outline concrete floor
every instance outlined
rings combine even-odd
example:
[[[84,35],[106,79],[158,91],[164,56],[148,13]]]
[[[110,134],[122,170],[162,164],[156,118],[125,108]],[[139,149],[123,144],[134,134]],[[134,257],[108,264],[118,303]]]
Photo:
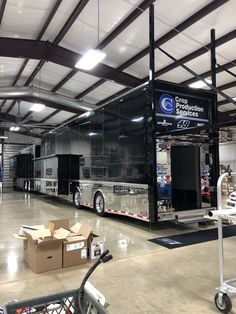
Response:
[[[160,225],[151,232],[149,225],[125,218],[113,216],[106,218],[97,217],[91,210],[77,210],[66,204],[58,203],[44,196],[28,195],[19,192],[3,193],[0,206],[0,304],[12,299],[22,300],[53,293],[77,288],[89,265],[77,266],[36,275],[27,268],[23,260],[22,243],[12,237],[12,233],[16,232],[21,224],[33,224],[46,223],[49,219],[69,218],[71,224],[79,221],[90,224],[96,233],[106,236],[106,246],[112,252],[114,259],[108,263],[101,265],[93,275],[91,281],[106,297],[108,303],[110,303],[109,312],[117,314],[136,313],[157,313],[164,314],[195,313],[218,313],[213,301],[218,280],[217,240],[197,245],[170,250],[152,243],[146,240],[154,237],[193,231],[184,227],[166,223]],[[226,261],[226,275],[230,278],[235,276],[236,268],[235,248],[236,238],[225,239]],[[233,301],[233,309],[232,313],[236,313],[236,302]]]

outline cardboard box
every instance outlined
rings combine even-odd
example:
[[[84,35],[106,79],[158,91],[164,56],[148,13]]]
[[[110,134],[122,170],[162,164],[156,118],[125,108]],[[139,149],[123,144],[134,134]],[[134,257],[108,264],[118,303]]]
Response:
[[[55,230],[53,234],[53,238],[57,239],[61,239],[65,240],[71,233],[71,232],[63,228],[62,228]]]
[[[68,237],[66,241],[63,242],[63,267],[68,267],[83,264],[87,262],[87,238],[81,235],[79,236]]]
[[[54,220],[48,221],[47,227],[46,229],[43,225],[35,226],[39,230],[32,230],[29,228],[25,230],[23,235],[14,234],[15,238],[23,240],[24,258],[26,262],[33,272],[38,273],[45,272],[54,269],[84,264],[88,259],[89,255],[91,260],[98,258],[104,250],[104,238],[100,237],[97,235],[93,234],[91,226],[85,224],[77,223],[70,228],[69,227],[69,219],[60,219],[58,220]]]
[[[25,240],[27,239],[23,240],[23,253],[24,259],[27,265],[29,266],[28,263],[29,265],[28,260],[28,255],[27,244],[27,240]]]
[[[51,233],[53,234],[54,231],[61,228],[68,230],[69,230],[69,219],[57,219],[59,220],[54,220],[48,221],[47,228],[50,229]]]
[[[77,223],[70,228],[69,227],[69,222],[68,218],[63,220],[56,220],[48,222],[48,228],[50,228],[54,238],[60,239],[64,239],[62,253],[63,267],[68,267],[72,266],[79,265],[86,263],[88,259],[87,247],[88,239],[91,233],[92,233],[92,229],[89,225],[85,224]]]
[[[90,238],[89,236],[89,258],[92,260],[99,258],[100,256],[104,251],[104,237],[101,237],[94,234],[91,234]]]
[[[71,232],[78,235],[82,235],[88,239],[90,235],[91,233],[92,235],[92,230],[91,226],[90,226],[86,224],[77,223],[70,228]]]
[[[45,272],[51,270],[62,268],[62,240],[52,239],[50,230],[48,229],[35,231],[25,232],[26,240],[24,240],[24,257],[26,262],[32,271],[36,273],[40,273]]]

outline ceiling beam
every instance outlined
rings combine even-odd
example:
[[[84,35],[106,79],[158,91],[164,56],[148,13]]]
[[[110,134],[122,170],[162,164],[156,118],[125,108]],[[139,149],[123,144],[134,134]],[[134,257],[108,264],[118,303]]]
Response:
[[[236,59],[233,60],[224,64],[219,67],[216,68],[216,72],[217,74],[234,67],[236,67]],[[194,77],[192,78],[191,78],[182,82],[180,84],[189,85],[193,83],[198,81],[199,79],[195,77]],[[201,76],[202,78],[206,78],[210,76],[211,76],[211,70],[204,72],[198,75]]]
[[[226,99],[227,100],[218,101],[218,106],[220,106],[228,103],[230,102]]]
[[[63,0],[57,0],[54,5],[48,17],[39,33],[36,39],[39,40],[41,39],[48,27],[52,20],[59,8]]]
[[[89,0],[80,0],[67,20],[56,37],[53,42],[54,44],[58,44],[63,38],[71,27],[75,21],[81,13],[87,4],[88,4]]]
[[[72,121],[78,117],[81,116],[77,114],[65,120],[61,123],[59,125],[68,123]]]
[[[157,47],[162,45],[176,36],[181,32],[185,30],[189,27],[203,18],[230,0],[218,0],[216,1],[212,1],[204,7],[198,11],[181,23],[167,33],[157,40],[155,42],[155,47]],[[128,67],[142,58],[149,53],[149,46],[147,46],[147,47],[131,58],[117,68],[120,71],[122,71]],[[96,83],[92,86],[87,89],[80,94],[75,97],[78,99],[80,99],[93,90],[99,86],[104,83],[104,80],[100,80],[100,81]]]
[[[183,63],[183,64],[193,60],[194,59],[208,52],[211,46],[211,43],[208,43],[208,44],[183,57],[175,62],[174,62],[167,66],[155,72],[155,77],[158,77],[170,71],[175,69],[175,68],[179,67],[179,62]],[[215,43],[217,48],[219,46],[220,46],[236,38],[236,29],[228,33],[217,39]],[[146,81],[148,77],[147,77],[142,81]]]
[[[236,81],[234,81],[226,84],[224,84],[220,86],[219,87],[220,90],[226,90],[231,88],[236,87]],[[236,97],[236,92],[235,95],[234,97]]]
[[[74,22],[80,14],[85,7],[89,1],[90,0],[80,0],[67,20],[57,35],[53,42],[54,46],[58,45],[70,28]],[[43,59],[38,64],[28,79],[25,85],[26,86],[28,86],[30,84],[46,62],[47,58],[44,58],[42,57],[38,59]],[[48,51],[48,55],[50,55],[51,51]],[[74,67],[75,62],[74,60],[72,67],[73,65]],[[61,57],[63,60],[63,55]]]
[[[36,40],[40,40],[44,34],[47,28],[52,20],[58,9],[60,5],[63,0],[57,0],[50,13],[47,19],[39,33],[36,39]],[[23,62],[20,69],[17,74],[14,80],[12,85],[15,86],[22,74],[27,64],[28,64],[29,58],[28,58],[23,61]],[[11,107],[11,111],[14,106],[15,102],[13,101],[10,107]],[[5,105],[6,101],[7,100],[4,100],[1,106],[2,107]],[[10,112],[9,110],[8,112]]]
[[[178,67],[179,67],[179,62],[183,63],[183,64],[190,61],[199,56],[209,51],[210,46],[210,42],[209,44],[197,50],[182,58],[181,59],[174,62],[164,68],[160,70],[155,73],[155,77],[159,76],[172,70]],[[218,46],[222,45],[235,38],[236,38],[236,30],[234,30],[224,35],[216,40],[216,46]],[[236,81],[235,81],[223,85],[218,87],[219,90],[223,90],[231,88],[236,86]],[[115,97],[116,97],[116,94],[115,94],[100,102],[95,105],[101,105]],[[231,61],[233,62],[226,63],[223,67],[224,69],[228,69],[230,67],[235,66],[234,64],[235,60]],[[224,70],[219,67],[217,69],[217,73],[219,73],[223,71]],[[209,71],[203,73],[203,75],[206,75],[212,73]],[[143,83],[147,81],[148,77],[146,77],[143,81]],[[189,81],[185,81],[180,84],[187,84],[185,83]],[[225,102],[228,103],[229,101]]]
[[[23,121],[30,117],[30,115],[31,117],[33,113],[34,112],[30,111],[24,115],[21,120],[22,121]]]
[[[156,1],[154,0],[144,0],[134,11],[117,26],[111,33],[98,44],[97,49],[103,49],[109,44],[131,24],[147,9],[150,8],[148,7]]]
[[[17,101],[18,100],[13,100],[13,101],[5,113],[5,115],[8,115],[11,111],[15,105]]]
[[[44,123],[51,118],[57,114],[62,110],[58,109],[56,110],[49,115],[45,117],[45,118],[38,122],[40,123]]]
[[[7,1],[8,0],[2,0],[2,4],[0,10],[0,25],[1,25],[3,17],[4,14]]]
[[[155,47],[161,46],[162,45],[179,34],[180,33],[188,28],[215,10],[230,0],[222,1],[217,1],[219,0],[215,1],[212,1],[204,7],[185,20],[156,41],[155,42]],[[119,70],[122,70],[128,67],[139,60],[143,57],[149,53],[149,46],[147,46],[147,47],[127,61],[119,67]]]
[[[0,25],[1,25],[5,9],[7,0],[3,0],[2,3],[0,10]],[[2,104],[0,105],[0,109],[5,105],[6,101],[7,100],[3,100]]]
[[[56,13],[63,0],[57,0],[48,17],[38,35],[36,39],[37,40],[41,40],[41,39]],[[15,79],[13,83],[13,86],[15,86],[15,85],[19,79],[25,68],[29,60],[29,58],[28,58],[24,60],[22,65],[18,73],[17,74]]]
[[[156,1],[154,0],[144,0],[132,13],[115,28],[112,32],[97,45],[96,49],[100,49],[101,50],[103,49],[109,44],[120,34],[132,23],[152,4]],[[74,70],[73,70],[68,74],[54,87],[52,91],[56,91],[59,89],[75,75],[79,70],[78,69]],[[99,85],[106,81],[102,79]]]
[[[47,41],[40,41],[25,39],[12,38],[0,37],[0,46],[2,47],[0,51],[0,56],[16,57],[27,57],[31,59],[39,59],[41,60],[30,76],[24,86],[28,86],[46,61],[50,61],[60,65],[74,69],[74,66],[81,55],[70,50],[56,45]],[[117,70],[111,67],[104,64],[100,63],[95,68],[92,73],[89,71],[81,70],[82,72],[102,78],[114,81],[119,84],[126,86],[134,87],[140,84],[141,80],[133,76]]]
[[[77,114],[63,121],[59,124],[56,126],[54,127],[56,128],[62,126],[60,125],[64,125],[74,120],[81,115]],[[43,136],[47,133],[49,132],[47,131],[46,131],[42,133],[42,137]]]
[[[53,42],[53,44],[57,45],[60,42],[79,15],[88,2],[90,0],[80,0],[79,2],[61,29],[56,37]],[[28,79],[25,84],[25,86],[28,86],[33,80],[42,68],[45,63],[47,60],[46,55],[44,58],[43,56],[40,58],[36,58],[39,59],[43,59],[38,64]],[[48,51],[48,54],[50,54],[50,51]],[[74,62],[73,66],[75,64]]]
[[[53,42],[55,45],[58,44],[68,31],[71,26],[79,15],[88,2],[90,0],[80,0],[71,14],[57,35]],[[38,40],[40,40],[59,7],[62,1],[63,0],[58,0],[55,5],[40,33],[37,39]],[[41,59],[45,59],[40,61],[25,83],[25,86],[28,86],[33,80],[38,73],[42,68],[46,61],[45,60],[47,59],[43,58],[38,58]],[[11,109],[12,110],[15,104],[13,101],[9,109]],[[20,78],[20,75],[18,72],[19,76]]]
[[[110,96],[105,99],[102,100],[95,105],[99,106],[104,105],[106,103],[113,100],[115,98],[120,96],[124,93],[129,91],[129,88],[126,88],[118,92],[117,93]]]
[[[58,90],[65,84],[66,84],[66,82],[70,80],[78,71],[77,69],[74,69],[70,71],[56,86],[50,91],[55,92]]]
[[[8,120],[6,121],[9,122],[16,123],[16,117],[13,115],[7,114],[6,116],[4,113],[0,113],[0,122],[3,121],[4,123],[4,120]]]
[[[229,116],[231,114],[236,114],[236,107],[235,105],[235,109],[222,112],[220,112],[221,114],[221,116]]]
[[[86,95],[101,85],[105,82],[107,81],[103,79],[100,80],[92,85],[92,86],[89,87],[75,97],[75,98],[79,100],[80,99],[81,99]]]
[[[13,115],[6,115],[2,113],[0,113],[0,123],[5,121],[6,122],[15,124],[16,122],[16,117]],[[29,131],[23,131],[21,130],[24,129],[26,129],[26,127],[22,127],[22,128],[19,132],[18,130],[16,133],[24,135],[28,135],[33,136],[39,138],[41,138],[41,136],[33,133]],[[9,129],[8,127],[4,127],[0,125],[0,128],[5,130],[8,131],[9,131]],[[32,123],[36,123],[35,121],[31,121]]]
[[[16,132],[11,132],[13,133],[19,134],[27,136],[29,136],[41,139],[42,137],[43,136],[34,133],[29,130],[30,131],[24,131],[21,130]],[[6,131],[10,132],[8,128],[6,128],[0,127]]]

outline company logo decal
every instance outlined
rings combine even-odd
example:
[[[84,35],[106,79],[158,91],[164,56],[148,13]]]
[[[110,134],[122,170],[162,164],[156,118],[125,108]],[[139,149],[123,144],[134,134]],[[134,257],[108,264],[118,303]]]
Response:
[[[167,114],[169,114],[173,113],[176,107],[175,101],[173,97],[171,95],[167,94],[162,94],[160,98],[160,107],[163,112]]]

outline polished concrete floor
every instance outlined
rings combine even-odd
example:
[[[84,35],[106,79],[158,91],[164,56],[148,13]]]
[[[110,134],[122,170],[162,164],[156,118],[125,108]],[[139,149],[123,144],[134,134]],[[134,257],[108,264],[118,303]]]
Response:
[[[205,313],[218,313],[213,301],[218,281],[217,241],[213,241],[191,246],[170,250],[152,243],[146,240],[154,237],[193,231],[184,227],[166,223],[160,225],[153,229],[147,224],[138,222],[134,220],[112,216],[105,218],[98,217],[90,210],[77,210],[66,204],[55,202],[51,199],[44,196],[26,195],[22,192],[3,193],[0,206],[0,304],[12,299],[22,300],[53,293],[77,288],[89,265],[77,266],[36,275],[30,271],[23,262],[22,242],[13,238],[12,234],[17,231],[21,224],[33,224],[46,223],[49,219],[69,218],[71,225],[77,221],[90,224],[96,233],[106,236],[106,246],[112,252],[114,259],[108,263],[101,265],[93,275],[91,281],[106,297],[109,307],[109,312],[117,314],[136,313],[156,313],[165,314],[194,313],[198,314]],[[226,261],[226,275],[230,278],[235,276],[236,268],[236,239],[233,237],[225,239]],[[236,302],[232,301],[235,308],[231,313],[236,313]]]

